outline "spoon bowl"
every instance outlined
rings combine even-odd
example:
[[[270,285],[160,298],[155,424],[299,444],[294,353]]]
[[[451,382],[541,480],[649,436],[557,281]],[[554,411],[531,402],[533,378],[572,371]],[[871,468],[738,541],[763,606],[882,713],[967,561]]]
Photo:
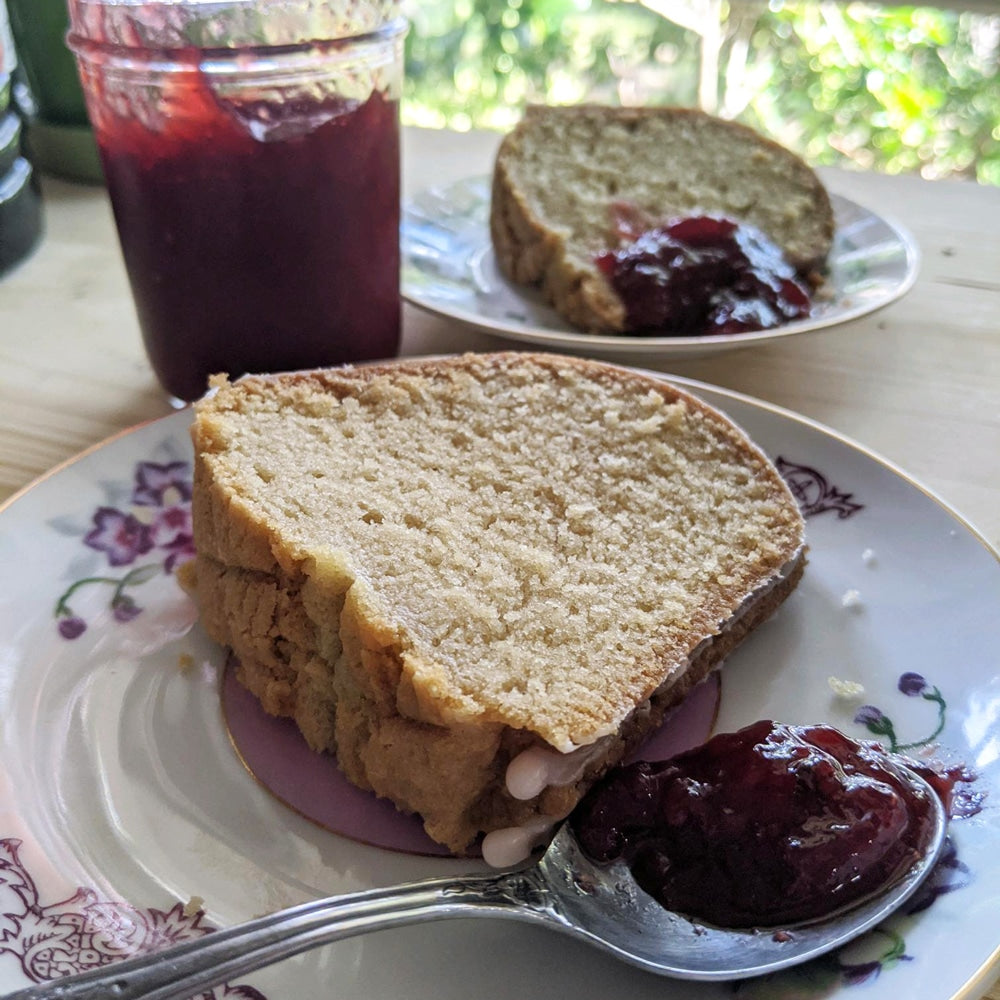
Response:
[[[105,968],[10,993],[5,1000],[184,1000],[235,977],[327,943],[371,931],[423,921],[463,917],[500,917],[538,924],[582,940],[648,972],[685,980],[724,981],[751,978],[805,962],[844,944],[880,923],[911,897],[937,862],[946,839],[947,813],[937,794],[920,776],[904,768],[907,777],[930,804],[931,829],[924,853],[903,878],[879,893],[819,920],[773,928],[721,929],[665,908],[639,888],[626,864],[598,865],[587,859],[566,822],[537,863],[514,871],[441,877],[397,886],[331,897],[293,907],[151,954],[129,959]]]

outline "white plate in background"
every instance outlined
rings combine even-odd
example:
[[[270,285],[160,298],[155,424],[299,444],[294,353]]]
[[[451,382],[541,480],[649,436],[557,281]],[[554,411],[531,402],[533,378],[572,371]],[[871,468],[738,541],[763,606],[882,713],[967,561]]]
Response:
[[[912,287],[919,265],[919,253],[913,238],[900,226],[841,196],[831,193],[836,229],[824,294],[816,296],[810,317],[772,329],[736,334],[675,337],[665,336],[618,336],[589,334],[573,328],[549,306],[537,289],[510,282],[498,269],[489,234],[489,179],[477,176],[421,192],[404,206],[401,230],[403,296],[413,305],[501,337],[553,350],[613,358],[633,363],[689,358],[773,342],[782,338],[835,326],[871,313],[898,299]]]

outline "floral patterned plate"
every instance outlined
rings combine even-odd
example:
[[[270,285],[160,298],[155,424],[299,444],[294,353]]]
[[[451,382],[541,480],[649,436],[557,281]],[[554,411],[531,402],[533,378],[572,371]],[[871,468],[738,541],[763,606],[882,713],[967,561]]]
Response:
[[[509,282],[498,269],[488,233],[489,179],[477,177],[421,192],[404,207],[402,226],[402,293],[412,304],[505,338],[555,350],[612,358],[631,363],[695,357],[767,343],[796,334],[815,331],[859,318],[897,300],[911,288],[918,271],[919,251],[912,237],[901,227],[841,196],[832,193],[836,230],[824,295],[817,296],[809,318],[769,330],[728,335],[673,337],[606,336],[584,333],[571,327],[545,302],[539,291]]]
[[[404,853],[342,837],[312,821],[251,777],[230,742],[219,704],[225,654],[204,636],[172,573],[191,553],[189,412],[183,411],[114,438],[45,477],[0,510],[0,992],[106,963],[316,896],[475,867],[480,863]],[[859,447],[806,420],[750,399],[691,382],[692,389],[733,415],[778,462],[806,512],[811,554],[805,579],[779,613],[732,656],[723,671],[717,727],[726,731],[766,716],[793,723],[823,722],[940,760],[963,777],[948,854],[912,908],[851,947],[792,973],[737,985],[741,997],[975,998],[986,988],[1000,958],[1000,821],[1000,558],[969,526],[904,475]],[[497,921],[452,921],[402,929],[338,943],[213,990],[207,997],[420,1000],[606,999],[711,1000],[732,996],[733,987],[661,981],[550,932]]]

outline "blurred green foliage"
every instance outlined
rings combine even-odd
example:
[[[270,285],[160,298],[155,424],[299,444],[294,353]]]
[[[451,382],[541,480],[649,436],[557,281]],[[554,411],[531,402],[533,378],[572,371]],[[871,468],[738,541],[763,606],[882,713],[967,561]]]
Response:
[[[708,42],[718,56],[718,73],[708,80],[717,113],[744,121],[802,153],[811,163],[869,168],[892,173],[917,172],[931,178],[960,176],[1000,186],[1000,10],[992,13],[842,2],[733,0],[414,0],[407,49],[407,80],[403,106],[404,122],[432,127],[507,129],[517,120],[526,102],[577,103],[585,100],[627,104],[698,104],[703,66],[707,18],[723,25],[722,38]]]

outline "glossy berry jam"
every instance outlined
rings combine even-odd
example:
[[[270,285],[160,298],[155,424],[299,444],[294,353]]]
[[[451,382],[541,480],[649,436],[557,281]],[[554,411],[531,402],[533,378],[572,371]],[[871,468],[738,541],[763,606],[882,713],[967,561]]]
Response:
[[[596,262],[626,306],[626,329],[633,334],[678,335],[731,334],[771,328],[808,316],[812,305],[807,287],[777,247],[758,229],[726,219],[699,215],[636,233],[619,248],[597,255]]]
[[[931,832],[931,803],[901,777],[893,760],[877,746],[854,741],[828,726],[796,727],[761,721],[735,733],[718,735],[703,745],[662,763],[639,762],[613,771],[584,798],[572,817],[572,826],[585,853],[600,864],[623,858],[641,887],[666,907],[715,925],[730,927],[776,926],[817,918],[866,897],[907,874]]]
[[[400,155],[397,102],[376,91],[360,104],[340,97],[302,101],[221,100],[195,67],[171,80],[169,113],[151,124],[139,117],[119,116],[101,104],[95,105],[96,134],[147,353],[161,382],[171,395],[190,400],[204,394],[210,374],[289,370],[395,356],[400,339],[399,236]]]

